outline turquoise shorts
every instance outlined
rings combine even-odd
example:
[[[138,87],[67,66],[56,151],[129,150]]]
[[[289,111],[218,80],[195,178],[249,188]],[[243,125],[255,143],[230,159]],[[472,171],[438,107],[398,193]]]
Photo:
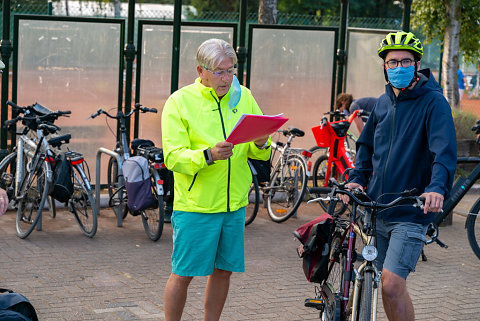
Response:
[[[181,276],[207,276],[213,273],[214,268],[235,272],[244,272],[245,268],[244,249],[245,207],[233,212],[213,213],[198,213],[178,211],[173,211],[171,220],[173,231],[172,272]]]

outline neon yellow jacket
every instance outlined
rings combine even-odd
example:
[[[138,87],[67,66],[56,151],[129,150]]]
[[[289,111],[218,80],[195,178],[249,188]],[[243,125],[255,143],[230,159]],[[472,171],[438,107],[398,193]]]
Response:
[[[248,157],[265,160],[270,158],[270,148],[262,150],[255,146],[253,142],[235,145],[232,156],[226,160],[217,160],[211,165],[207,165],[203,151],[208,148],[212,148],[219,142],[225,140],[239,118],[243,113],[254,114],[262,114],[249,89],[241,86],[241,98],[235,109],[230,109],[228,105],[230,91],[219,101],[214,89],[204,86],[198,77],[195,83],[182,88],[172,94],[166,102],[162,114],[162,144],[166,167],[174,172],[174,210],[207,213],[225,212],[234,211],[248,204],[248,190],[252,180],[251,172],[247,162]]]

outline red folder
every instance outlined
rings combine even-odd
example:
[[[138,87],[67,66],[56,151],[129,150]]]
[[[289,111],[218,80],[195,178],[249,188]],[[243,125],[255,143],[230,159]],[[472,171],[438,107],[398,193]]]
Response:
[[[243,114],[237,122],[229,136],[227,137],[226,141],[233,143],[234,145],[253,141],[258,138],[269,135],[279,129],[289,119],[282,116],[283,114],[273,116],[265,115]]]

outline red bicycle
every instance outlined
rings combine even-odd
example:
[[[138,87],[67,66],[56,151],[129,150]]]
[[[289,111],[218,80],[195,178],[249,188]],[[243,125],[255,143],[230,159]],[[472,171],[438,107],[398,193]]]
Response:
[[[313,173],[312,178],[314,187],[328,187],[330,178],[334,178],[340,182],[348,178],[347,169],[355,167],[351,157],[355,152],[353,144],[350,142],[348,148],[346,146],[346,138],[349,127],[359,113],[362,114],[365,112],[358,110],[355,111],[345,119],[346,115],[337,110],[325,113],[325,115],[330,115],[340,120],[330,122],[326,116],[323,117],[319,126],[312,127],[312,131],[316,141],[317,146],[321,148],[327,148],[326,154],[319,157],[315,162],[313,168]],[[336,204],[335,214],[340,214],[345,211],[346,205],[341,202]],[[328,210],[329,202],[325,201],[318,202],[325,211]]]

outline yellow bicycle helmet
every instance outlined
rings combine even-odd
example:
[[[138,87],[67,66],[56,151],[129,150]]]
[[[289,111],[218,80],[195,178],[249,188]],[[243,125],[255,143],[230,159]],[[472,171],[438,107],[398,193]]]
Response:
[[[423,47],[420,41],[413,33],[409,32],[401,31],[389,33],[381,42],[380,47],[377,52],[380,57],[384,60],[388,51],[393,50],[407,50],[412,51],[416,59],[420,60],[423,55]]]

